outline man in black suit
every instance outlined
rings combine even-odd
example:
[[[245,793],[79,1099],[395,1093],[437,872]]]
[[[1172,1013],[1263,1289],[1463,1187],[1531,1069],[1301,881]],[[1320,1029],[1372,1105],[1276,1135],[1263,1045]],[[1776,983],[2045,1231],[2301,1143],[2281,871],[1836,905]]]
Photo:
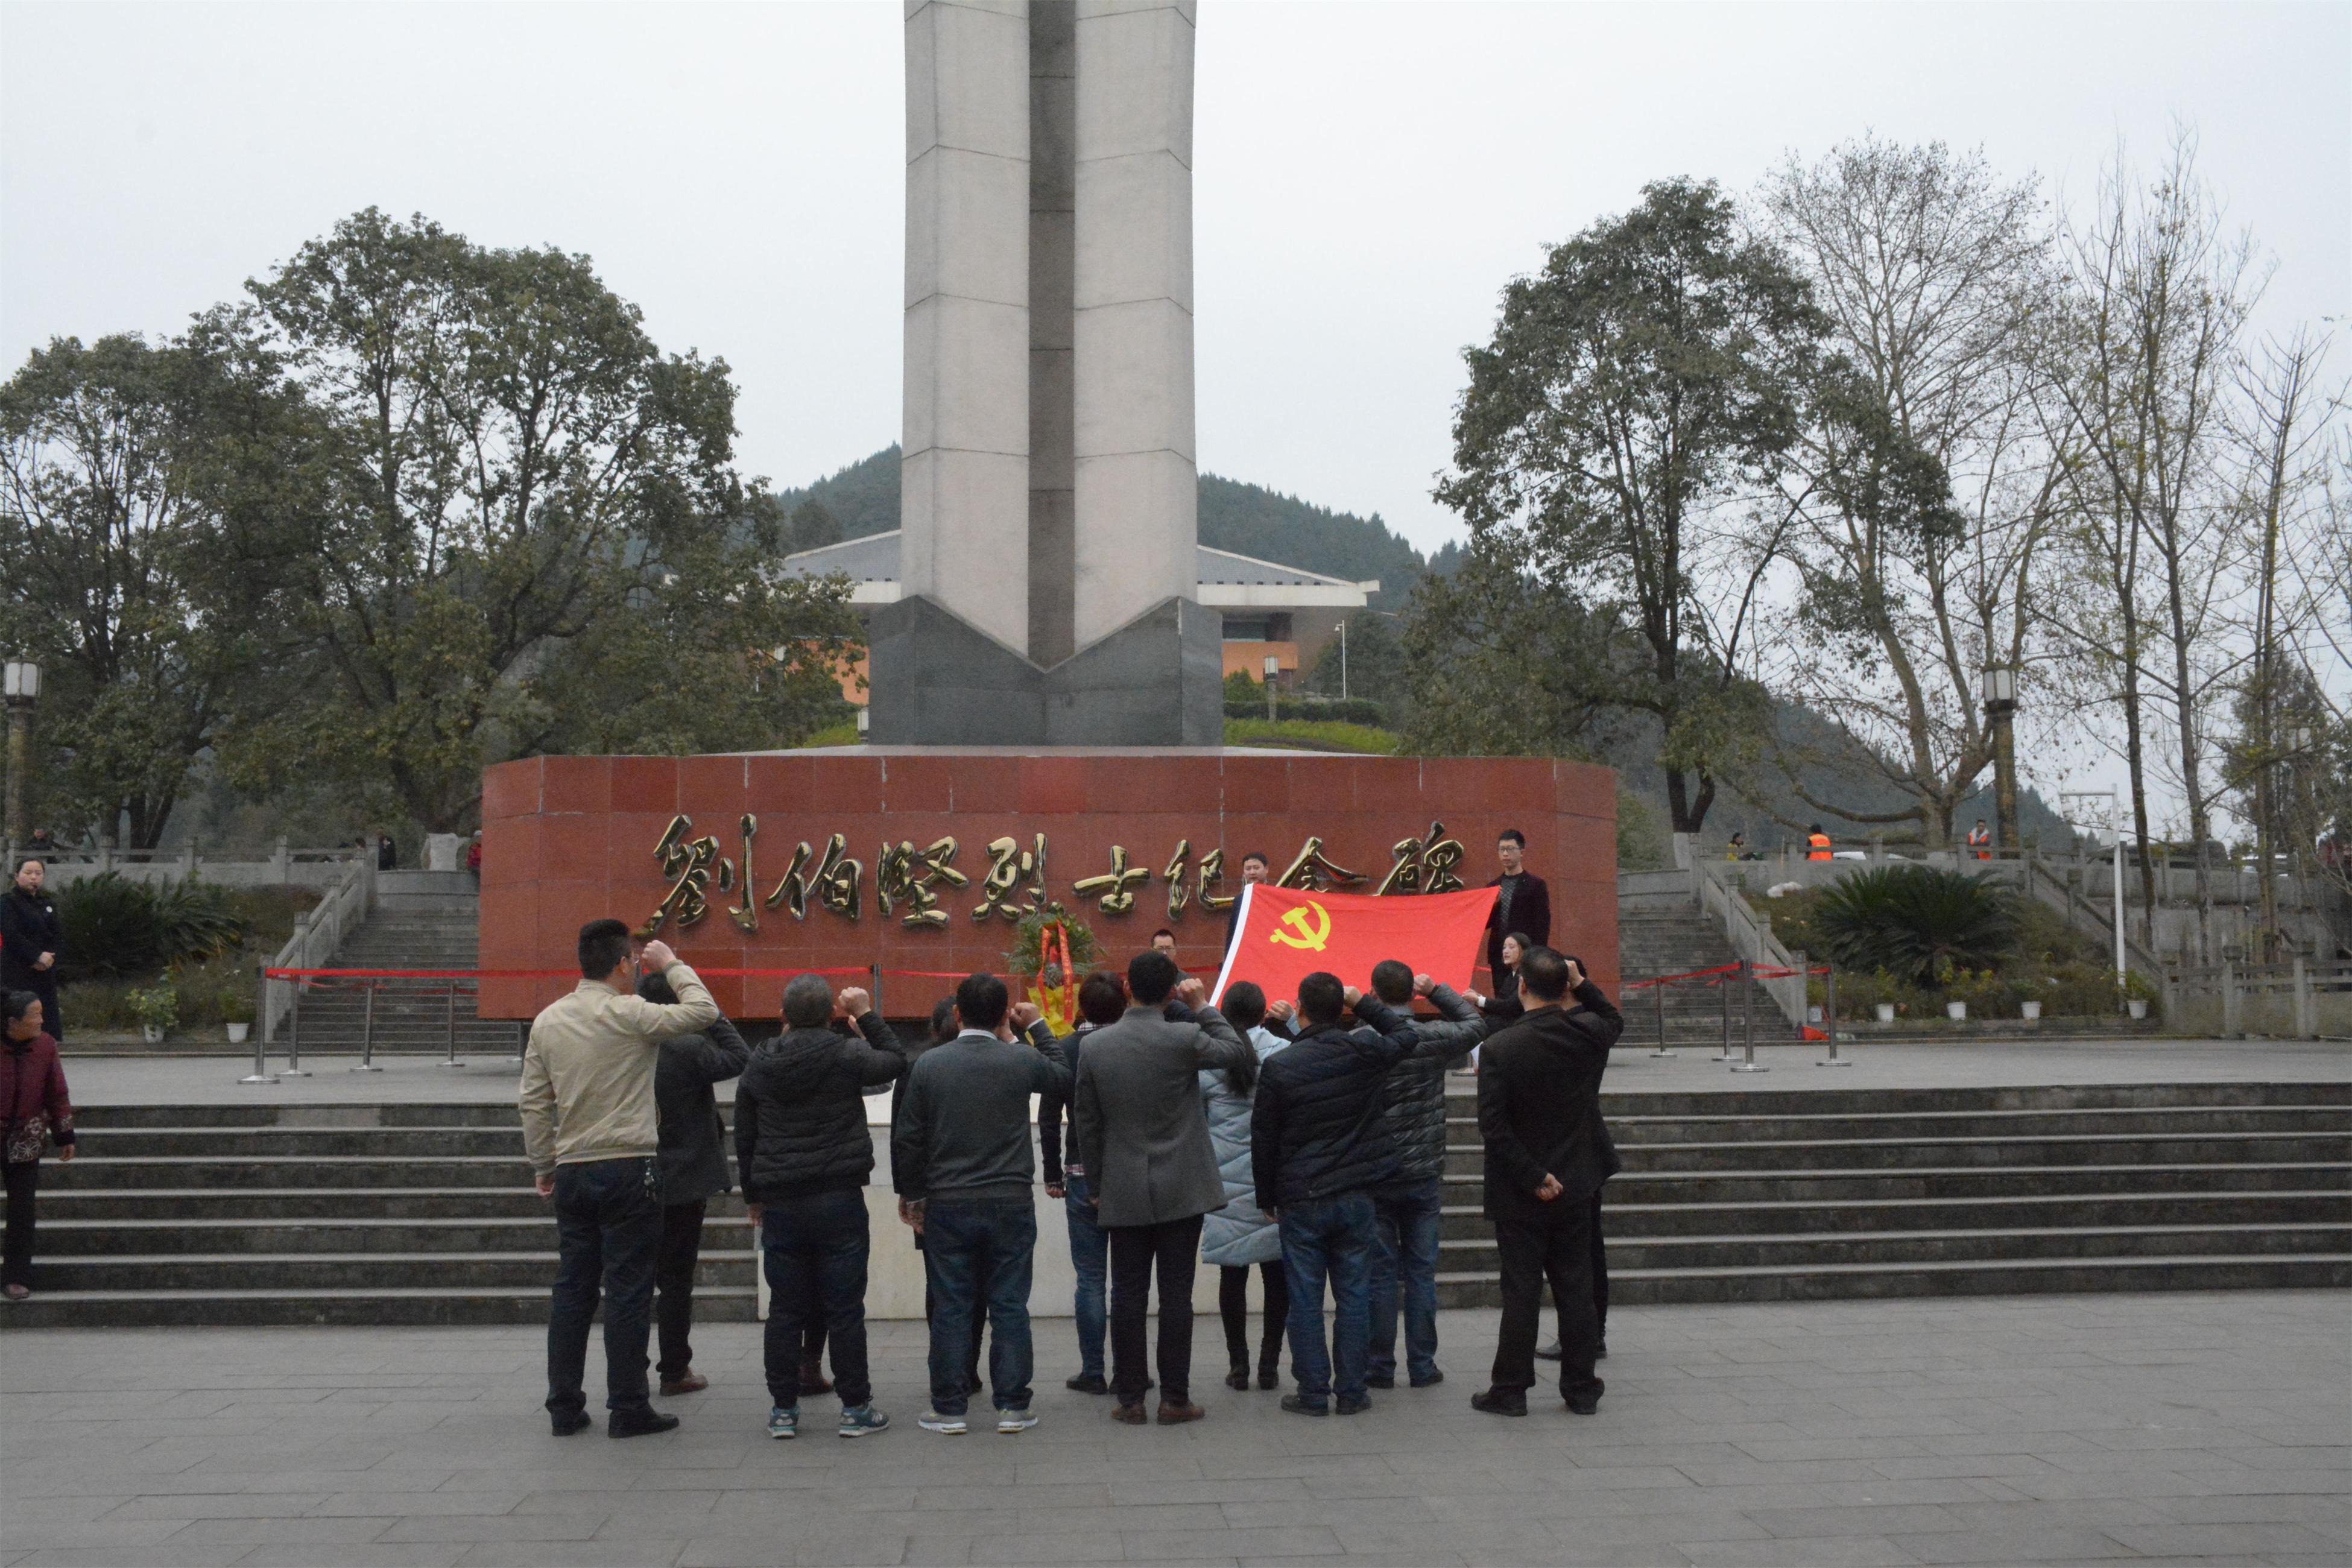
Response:
[[[1551,916],[1547,885],[1540,878],[1524,868],[1525,836],[1519,829],[1508,827],[1498,836],[1497,857],[1501,874],[1487,885],[1498,890],[1487,928],[1487,965],[1497,993],[1505,989],[1499,981],[1504,969],[1501,946],[1507,934],[1521,933],[1532,946],[1549,944]]]
[[[1562,1350],[1561,1391],[1572,1414],[1593,1415],[1604,1385],[1594,1373],[1598,1341],[1591,1255],[1593,1194],[1622,1166],[1600,1112],[1598,1094],[1611,1047],[1622,1032],[1622,1017],[1573,959],[1538,946],[1524,954],[1517,975],[1527,1012],[1484,1042],[1478,1084],[1478,1120],[1484,1143],[1485,1213],[1496,1226],[1502,1272],[1503,1311],[1490,1389],[1473,1397],[1474,1408],[1495,1415],[1525,1415],[1527,1390],[1533,1385],[1537,1328],[1544,1283],[1551,1283]]]
[[[1240,876],[1244,886],[1266,881],[1270,862],[1263,853],[1254,851],[1244,854],[1240,862]],[[1224,942],[1225,952],[1229,954],[1238,932],[1242,901],[1236,898],[1228,912],[1228,926]]]

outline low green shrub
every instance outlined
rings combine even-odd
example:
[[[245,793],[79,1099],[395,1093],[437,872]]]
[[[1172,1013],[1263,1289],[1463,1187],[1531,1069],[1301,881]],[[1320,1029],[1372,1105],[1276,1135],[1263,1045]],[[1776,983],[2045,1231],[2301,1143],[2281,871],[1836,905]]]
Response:
[[[1872,868],[1846,877],[1820,895],[1811,921],[1826,950],[1843,968],[1885,970],[1923,984],[1942,984],[1957,973],[1992,968],[2011,948],[2018,928],[2011,898],[1985,879],[1916,864]]]
[[[243,940],[244,924],[226,889],[193,879],[158,885],[130,881],[116,873],[108,872],[64,884],[55,899],[65,936],[60,979],[116,978],[147,973],[175,962],[214,957],[235,949]]]

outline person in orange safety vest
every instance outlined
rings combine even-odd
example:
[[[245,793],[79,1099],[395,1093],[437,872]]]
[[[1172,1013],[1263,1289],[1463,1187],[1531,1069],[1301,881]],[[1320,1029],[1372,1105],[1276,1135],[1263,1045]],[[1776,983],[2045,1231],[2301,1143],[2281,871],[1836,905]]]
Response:
[[[1974,858],[1979,860],[1990,860],[1990,836],[1985,819],[1978,819],[1976,825],[1967,837],[1967,844],[1974,853]]]
[[[1809,846],[1808,860],[1827,861],[1832,859],[1832,840],[1820,824],[1816,823],[1810,826],[1808,842]]]

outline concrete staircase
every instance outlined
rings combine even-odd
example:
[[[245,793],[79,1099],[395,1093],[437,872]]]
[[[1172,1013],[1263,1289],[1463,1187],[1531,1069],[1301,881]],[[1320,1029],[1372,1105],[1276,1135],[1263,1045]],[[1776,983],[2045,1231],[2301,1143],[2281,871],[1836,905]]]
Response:
[[[376,902],[365,921],[346,936],[330,965],[336,968],[472,971],[478,963],[478,896],[473,878],[465,872],[396,871],[378,873]],[[372,1027],[374,1051],[383,1054],[443,1054],[454,1041],[459,1057],[515,1057],[522,1042],[520,1026],[512,1021],[478,1019],[469,987],[450,996],[442,983],[387,981],[373,994]],[[370,1029],[367,997],[357,989],[307,988],[292,1023],[304,1053],[357,1053]]]
[[[1621,874],[1619,899],[1620,973],[1625,982],[1714,969],[1736,963],[1738,955],[1719,922],[1694,904],[1686,877],[1681,872]],[[1726,1003],[1734,1049],[1746,1041],[1748,1008],[1752,1006],[1755,1038],[1759,1042],[1785,1043],[1798,1038],[1799,1032],[1769,995],[1751,983],[1752,996],[1744,996],[1737,982],[1727,976],[1719,981],[1624,991],[1618,999],[1627,1022],[1619,1049],[1655,1049],[1661,1042],[1661,1001],[1665,1045],[1677,1051],[1716,1053],[1726,1042]]]
[[[1603,1094],[1603,1105],[1626,1168],[1603,1192],[1613,1302],[1660,1302],[2352,1285],[2352,1087],[2319,1084],[2198,1084],[2013,1089]],[[1458,1307],[1500,1303],[1492,1228],[1478,1215],[1481,1152],[1471,1091],[1453,1089],[1440,1303]]]
[[[249,1324],[471,1324],[544,1321],[555,1262],[555,1227],[530,1184],[517,1115],[511,1104],[93,1107],[78,1113],[79,1158],[43,1170],[36,1297],[0,1313],[0,1326]],[[698,1284],[698,1319],[739,1321],[753,1316],[753,1253],[738,1197],[716,1201],[705,1237]]]

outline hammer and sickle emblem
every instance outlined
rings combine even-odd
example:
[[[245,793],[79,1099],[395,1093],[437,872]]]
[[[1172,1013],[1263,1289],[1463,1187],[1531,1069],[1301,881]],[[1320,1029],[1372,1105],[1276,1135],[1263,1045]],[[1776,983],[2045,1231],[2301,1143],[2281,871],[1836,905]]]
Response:
[[[1300,949],[1318,952],[1324,951],[1330,930],[1330,919],[1325,907],[1310,900],[1305,907],[1294,908],[1282,914],[1279,923],[1297,932],[1294,936],[1278,930],[1270,933],[1268,941]]]

